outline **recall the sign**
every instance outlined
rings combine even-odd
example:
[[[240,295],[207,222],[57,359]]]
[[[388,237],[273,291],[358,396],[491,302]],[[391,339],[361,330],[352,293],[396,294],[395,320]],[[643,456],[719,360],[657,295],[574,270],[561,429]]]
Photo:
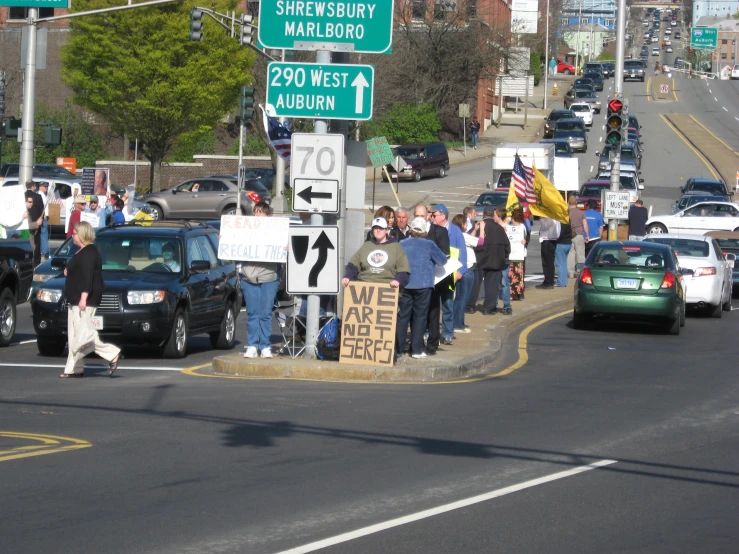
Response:
[[[218,254],[219,259],[238,261],[248,261],[274,263],[285,263],[287,259],[287,252],[289,225],[289,218],[224,215],[221,219],[220,237],[219,241]]]
[[[375,365],[392,366],[394,362],[395,338],[398,303],[398,289],[387,284],[363,282],[352,282],[344,289],[344,307],[342,323],[340,355],[339,362],[362,365]]]

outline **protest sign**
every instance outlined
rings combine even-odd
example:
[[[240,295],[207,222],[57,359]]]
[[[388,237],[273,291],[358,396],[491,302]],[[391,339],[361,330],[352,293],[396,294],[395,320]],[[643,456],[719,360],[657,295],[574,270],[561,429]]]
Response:
[[[100,220],[100,214],[91,212],[82,212],[80,215],[80,220],[88,223],[95,229],[101,227]]]
[[[18,185],[4,186],[0,188],[0,225],[7,227],[27,228],[27,220],[23,219],[23,215],[26,213],[25,196],[25,187]]]
[[[101,198],[108,198],[110,190],[109,173],[109,168],[83,168],[82,173],[81,190],[81,194],[88,197],[95,194]]]
[[[523,261],[526,256],[526,248],[524,243],[526,234],[526,230],[524,225],[506,225],[505,227],[506,233],[509,239],[511,249],[509,259],[513,261]]]
[[[339,362],[364,365],[379,365],[392,366],[394,362],[395,340],[398,300],[398,289],[382,283],[350,282],[344,291],[344,307],[342,325],[340,355]]]
[[[221,224],[218,253],[218,257],[223,260],[285,263],[287,259],[287,253],[289,222],[289,218],[226,215],[221,217]]]
[[[446,277],[459,269],[463,266],[460,261],[456,259],[450,258],[444,266],[435,265],[434,270],[434,283],[437,284]]]

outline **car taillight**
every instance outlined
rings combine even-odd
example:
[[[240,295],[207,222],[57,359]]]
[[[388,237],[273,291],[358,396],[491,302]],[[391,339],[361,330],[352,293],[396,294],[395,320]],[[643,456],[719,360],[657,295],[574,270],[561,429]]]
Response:
[[[710,266],[712,267],[704,267],[698,268],[694,270],[693,277],[716,275],[717,271],[716,267]]]
[[[581,271],[580,278],[580,283],[583,284],[592,285],[593,283],[591,270],[589,268],[585,268]]]
[[[258,204],[261,200],[260,196],[256,193],[252,191],[249,191],[247,195],[251,201]]]
[[[660,288],[663,289],[669,289],[674,287],[675,285],[676,280],[674,274],[670,273],[666,273],[661,284]]]

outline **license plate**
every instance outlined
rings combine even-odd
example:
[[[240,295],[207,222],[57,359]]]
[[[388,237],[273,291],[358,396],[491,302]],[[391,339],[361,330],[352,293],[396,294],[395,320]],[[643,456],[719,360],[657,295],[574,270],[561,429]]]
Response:
[[[638,288],[638,279],[628,279],[618,278],[616,281],[616,288],[623,289],[634,289]]]
[[[93,316],[92,319],[92,325],[94,329],[98,331],[103,330],[103,316]]]

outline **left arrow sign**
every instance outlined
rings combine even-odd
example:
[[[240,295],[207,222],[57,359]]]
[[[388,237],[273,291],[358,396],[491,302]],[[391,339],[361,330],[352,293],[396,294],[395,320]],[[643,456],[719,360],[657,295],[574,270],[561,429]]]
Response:
[[[312,204],[312,199],[331,199],[334,195],[330,192],[313,192],[312,187],[313,186],[309,186],[297,193],[299,197],[309,204]]]

